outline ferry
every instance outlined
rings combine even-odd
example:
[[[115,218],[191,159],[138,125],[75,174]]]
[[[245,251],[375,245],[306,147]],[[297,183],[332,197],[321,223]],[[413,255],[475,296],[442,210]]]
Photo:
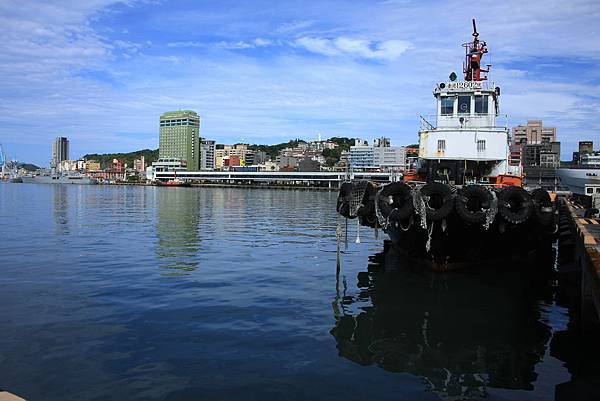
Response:
[[[451,73],[448,81],[438,83],[433,90],[437,113],[432,117],[421,117],[417,168],[404,174],[401,180],[382,185],[368,181],[349,180],[341,185],[337,205],[337,212],[347,218],[356,219],[360,225],[383,229],[395,246],[417,260],[425,262],[436,270],[445,270],[475,263],[498,261],[505,262],[506,258],[521,258],[549,248],[557,230],[557,216],[555,206],[548,192],[540,187],[529,191],[523,188],[522,167],[509,165],[510,132],[508,126],[499,124],[501,89],[486,78],[491,65],[482,66],[482,59],[488,52],[486,41],[481,41],[473,19],[473,40],[462,45],[465,49],[464,79],[459,81],[456,73]]]

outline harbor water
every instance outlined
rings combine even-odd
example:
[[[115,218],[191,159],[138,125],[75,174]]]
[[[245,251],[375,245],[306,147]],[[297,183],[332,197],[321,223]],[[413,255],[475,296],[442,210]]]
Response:
[[[435,274],[401,268],[403,261],[391,253],[383,254],[382,235],[362,227],[359,244],[355,244],[357,226],[350,220],[347,252],[342,242],[341,269],[336,274],[336,192],[226,188],[179,188],[18,184],[0,183],[0,387],[30,400],[96,400],[455,400],[482,398],[490,400],[564,400],[574,382],[587,376],[585,356],[599,351],[598,344],[586,349],[574,322],[574,312],[559,300],[554,282],[532,284],[520,271]]]

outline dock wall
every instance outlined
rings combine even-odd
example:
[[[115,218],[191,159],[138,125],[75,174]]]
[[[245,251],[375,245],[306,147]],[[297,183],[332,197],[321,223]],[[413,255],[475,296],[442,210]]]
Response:
[[[583,321],[597,323],[600,319],[600,232],[595,232],[588,228],[590,219],[582,218],[575,205],[568,201],[565,202],[570,215],[575,236],[575,263],[581,272],[581,308]],[[598,225],[596,220],[590,225],[594,226]]]

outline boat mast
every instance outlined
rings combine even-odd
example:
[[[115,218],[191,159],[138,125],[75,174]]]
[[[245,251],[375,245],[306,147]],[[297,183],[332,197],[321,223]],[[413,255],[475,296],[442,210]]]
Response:
[[[476,24],[475,19],[472,20],[473,26],[473,41],[462,44],[466,51],[465,61],[463,66],[463,70],[465,78],[465,81],[480,81],[487,80],[487,74],[491,66],[488,64],[486,69],[481,69],[481,60],[484,54],[488,52],[486,42],[478,39],[479,34],[476,29]]]

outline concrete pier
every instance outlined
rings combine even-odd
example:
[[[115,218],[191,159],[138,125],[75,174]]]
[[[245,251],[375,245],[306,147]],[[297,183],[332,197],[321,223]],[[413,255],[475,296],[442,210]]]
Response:
[[[585,208],[570,201],[565,201],[569,213],[572,220],[572,224],[575,234],[575,266],[581,270],[581,303],[582,317],[584,322],[593,322],[597,323],[600,319],[600,219],[592,217],[585,217]]]

